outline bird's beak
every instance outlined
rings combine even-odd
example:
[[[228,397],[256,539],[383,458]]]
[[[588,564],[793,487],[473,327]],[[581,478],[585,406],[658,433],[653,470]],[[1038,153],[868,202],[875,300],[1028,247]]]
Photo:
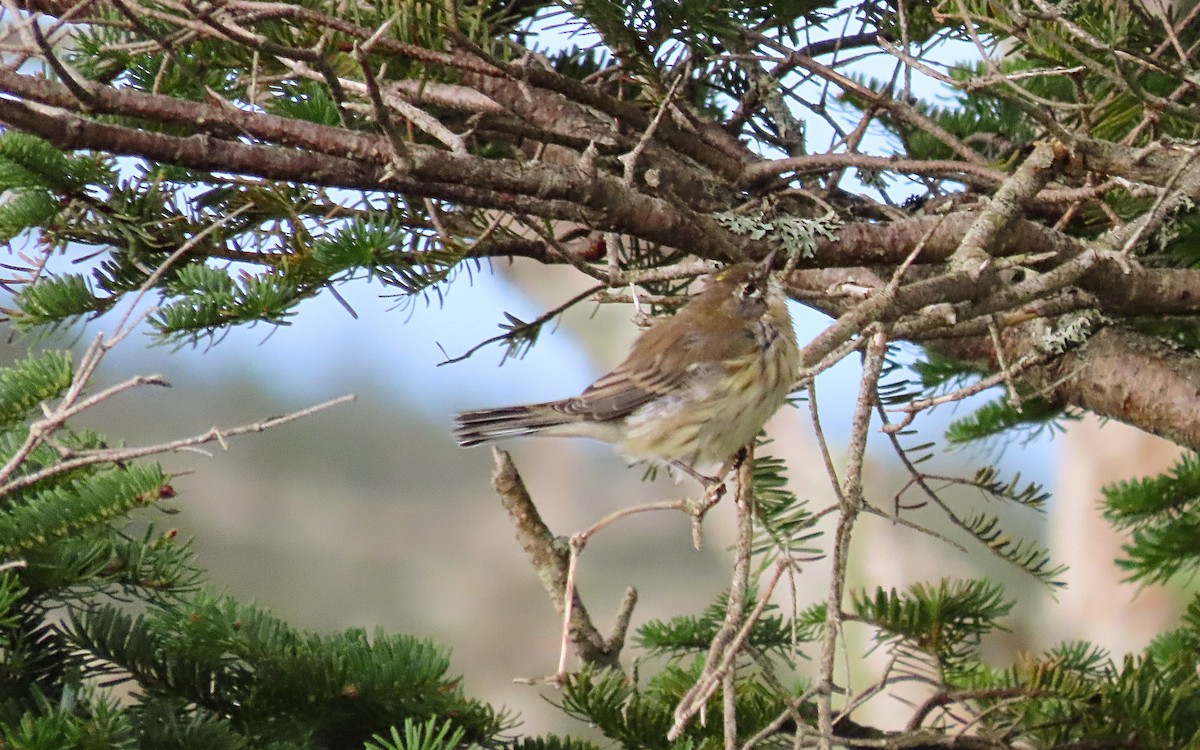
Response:
[[[774,258],[778,252],[778,248],[770,252],[760,263],[760,269],[765,274],[771,270]]]

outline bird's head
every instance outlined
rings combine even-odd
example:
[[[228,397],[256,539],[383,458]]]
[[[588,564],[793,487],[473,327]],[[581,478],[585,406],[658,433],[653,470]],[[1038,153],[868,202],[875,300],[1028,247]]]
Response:
[[[767,313],[769,308],[786,303],[781,284],[770,275],[773,253],[760,263],[743,263],[727,266],[714,273],[711,281],[696,301],[714,308],[714,312],[736,319],[757,319]]]

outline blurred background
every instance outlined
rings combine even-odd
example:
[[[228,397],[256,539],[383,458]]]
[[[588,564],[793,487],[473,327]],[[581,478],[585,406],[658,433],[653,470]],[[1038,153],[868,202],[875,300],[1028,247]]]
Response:
[[[357,400],[271,431],[164,459],[178,474],[178,514],[155,521],[189,536],[212,585],[309,629],[381,628],[427,636],[448,647],[469,694],[520,714],[525,732],[579,729],[550,705],[554,691],[512,683],[555,671],[560,625],[490,486],[491,454],[487,448],[459,449],[450,436],[454,413],[461,409],[571,396],[623,358],[636,333],[630,306],[581,304],[522,359],[506,361],[494,345],[455,365],[438,364],[498,332],[506,311],[527,320],[576,293],[586,280],[572,270],[499,262],[453,284],[445,298],[400,309],[381,287],[362,283],[341,288],[357,319],[329,295],[304,305],[290,327],[236,330],[210,347],[169,350],[137,332],[109,354],[93,391],[134,374],[163,373],[173,388],[147,388],[113,399],[74,424],[100,429],[114,442],[142,445],[263,419],[352,392]],[[855,534],[851,585],[889,587],[946,577],[984,576],[1002,581],[1017,605],[1007,635],[986,644],[997,665],[1065,639],[1088,639],[1121,654],[1140,648],[1175,617],[1176,592],[1127,586],[1112,561],[1121,544],[1095,510],[1101,484],[1150,473],[1171,462],[1174,448],[1127,428],[1093,421],[1069,424],[1068,434],[941,454],[923,469],[965,476],[992,462],[1057,492],[1047,515],[1000,506],[1009,533],[1043,541],[1069,569],[1064,590],[1052,591],[965,541],[967,552],[878,518],[866,517]],[[580,561],[580,590],[597,626],[606,633],[626,586],[640,591],[633,628],[651,619],[698,613],[728,586],[733,507],[725,503],[708,515],[702,549],[693,549],[687,517],[660,511],[621,520],[594,537]],[[694,482],[644,481],[642,467],[629,467],[606,446],[572,440],[528,439],[506,443],[549,527],[562,536],[583,529],[614,509],[696,493]],[[783,409],[768,426],[773,453],[788,461],[794,491],[817,511],[833,501],[817,450],[808,406]],[[818,380],[821,418],[839,464],[858,376],[847,362]],[[873,432],[869,448],[868,501],[890,512],[906,477],[881,434]],[[826,596],[827,572],[819,560],[806,564],[793,581],[797,608]],[[949,420],[971,406],[960,403],[923,414],[913,425],[937,441]],[[110,316],[54,338],[78,349],[117,322]],[[829,320],[795,308],[800,341],[813,337]],[[6,337],[5,360],[48,342],[38,338]],[[936,511],[906,511],[905,517],[953,535]],[[969,492],[948,495],[963,515],[987,501]],[[877,702],[875,721],[903,710],[902,696]],[[850,625],[847,638],[865,652],[871,644]],[[793,604],[786,584],[776,598],[786,613]],[[865,686],[874,676],[851,675],[851,685]]]

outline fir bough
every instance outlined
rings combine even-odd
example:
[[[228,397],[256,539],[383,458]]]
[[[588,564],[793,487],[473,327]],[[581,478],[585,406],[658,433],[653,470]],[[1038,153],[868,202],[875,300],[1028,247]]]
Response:
[[[207,593],[187,542],[137,516],[138,509],[163,505],[175,496],[171,477],[155,462],[132,460],[83,460],[110,450],[104,437],[49,418],[35,407],[64,398],[78,374],[68,353],[52,351],[22,359],[0,370],[0,487],[0,608],[0,746],[24,748],[267,748],[362,747],[374,738],[388,748],[388,737],[429,750],[472,745],[495,746],[512,723],[507,715],[466,696],[444,649],[417,637],[354,629],[328,635],[300,631],[261,609]]]
[[[1116,483],[1103,488],[1104,516],[1118,528],[1131,532],[1131,540],[1123,546],[1125,556],[1117,563],[1129,573],[1131,579],[1149,583],[1165,581],[1183,572],[1195,571],[1200,564],[1200,461],[1194,453],[1187,453],[1169,470],[1159,475]]]

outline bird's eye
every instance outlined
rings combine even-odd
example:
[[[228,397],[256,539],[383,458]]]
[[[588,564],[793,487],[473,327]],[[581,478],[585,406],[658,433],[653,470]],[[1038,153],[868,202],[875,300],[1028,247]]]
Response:
[[[759,290],[759,284],[755,281],[750,281],[745,284],[742,290],[742,296],[745,298],[756,296]]]

